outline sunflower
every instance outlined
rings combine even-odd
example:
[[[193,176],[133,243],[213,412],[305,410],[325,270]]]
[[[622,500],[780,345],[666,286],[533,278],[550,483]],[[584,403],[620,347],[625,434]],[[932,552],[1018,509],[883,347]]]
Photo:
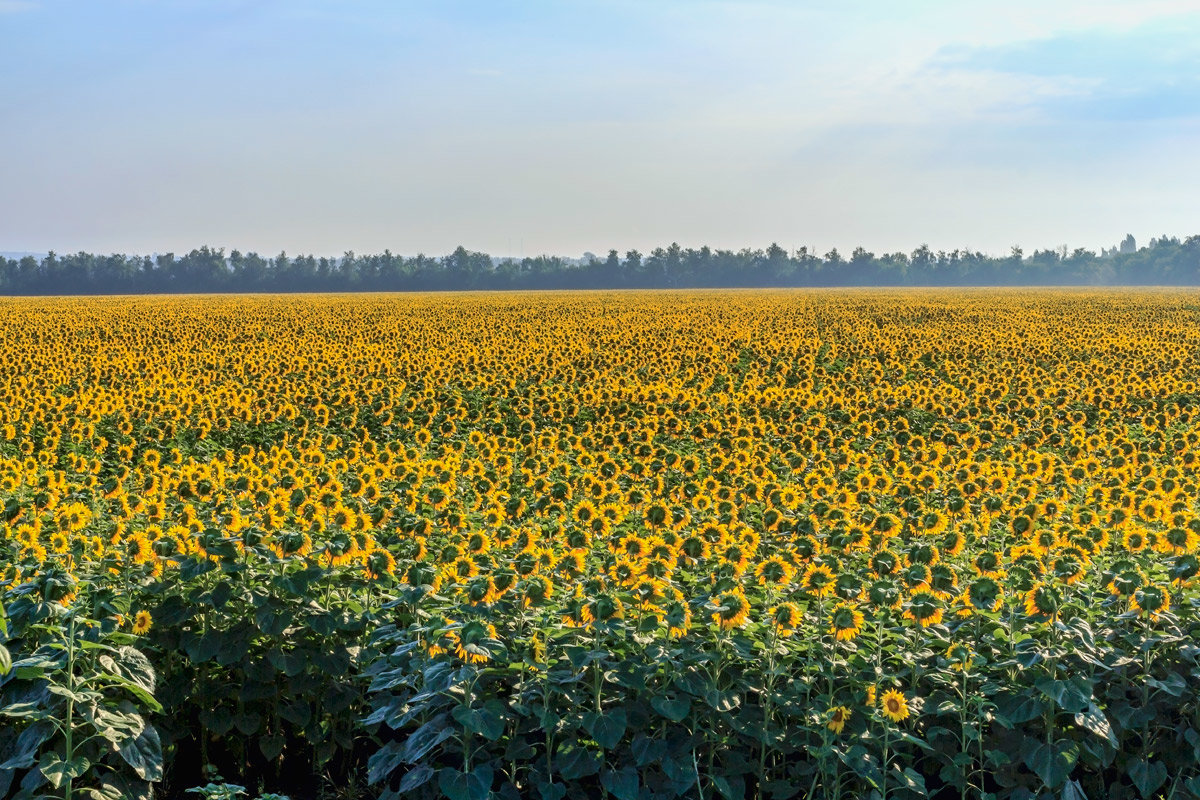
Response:
[[[971,582],[965,593],[965,598],[972,608],[979,611],[994,612],[999,609],[1003,599],[1002,589],[999,583],[993,578],[989,576],[983,576]]]
[[[823,597],[832,594],[835,588],[835,575],[831,568],[825,564],[816,564],[807,566],[802,578],[802,584],[805,590],[818,597]]]
[[[900,692],[894,689],[888,689],[883,695],[881,699],[882,709],[882,714],[888,719],[894,722],[899,722],[910,716],[910,710],[904,695]]]
[[[385,575],[394,577],[396,566],[395,560],[390,552],[382,548],[375,548],[367,553],[363,559],[363,568],[366,575],[370,580],[381,580]]]
[[[540,605],[554,595],[554,583],[547,575],[535,574],[522,581],[520,589],[523,605],[527,607],[533,605]]]
[[[873,554],[870,559],[870,566],[875,575],[880,578],[889,576],[896,572],[899,568],[900,564],[900,560],[899,556],[890,550],[884,549]]]
[[[835,636],[837,641],[851,641],[860,633],[864,620],[864,615],[850,604],[843,602],[837,605],[832,612],[829,633]]]
[[[929,590],[920,590],[915,592],[910,596],[907,608],[904,613],[904,617],[922,627],[939,624],[942,622],[944,612],[941,600],[938,595]]]
[[[132,628],[133,633],[139,635],[145,634],[152,626],[152,617],[149,611],[141,610],[135,616]]]
[[[750,609],[750,603],[743,591],[739,588],[720,593],[713,603],[717,610],[712,616],[714,622],[723,630],[730,630],[746,623]]]
[[[1026,615],[1033,617],[1042,616],[1052,616],[1057,614],[1062,602],[1062,595],[1058,588],[1050,584],[1038,583],[1025,593],[1023,604]]]
[[[835,706],[829,710],[829,719],[826,724],[827,729],[836,734],[840,734],[843,730],[852,713],[850,709],[844,706]]]
[[[754,572],[757,582],[762,585],[780,586],[791,582],[797,571],[793,565],[780,556],[772,556],[756,565]]]
[[[968,671],[973,664],[973,653],[969,645],[962,643],[954,643],[945,651],[945,657],[949,663],[950,669],[964,672]]]
[[[668,630],[668,637],[675,639],[680,638],[686,634],[691,624],[692,619],[691,610],[686,602],[680,596],[665,605],[665,620]]]
[[[1133,594],[1130,604],[1131,609],[1140,613],[1144,613],[1152,620],[1169,608],[1170,602],[1169,593],[1161,587],[1152,584],[1138,588]]]
[[[802,618],[799,608],[791,602],[784,602],[774,607],[770,613],[770,619],[775,629],[781,637],[788,637],[792,635],[800,623]]]
[[[1126,529],[1122,538],[1122,544],[1124,549],[1131,553],[1136,553],[1146,549],[1148,542],[1148,538],[1145,530],[1140,528],[1131,526]]]

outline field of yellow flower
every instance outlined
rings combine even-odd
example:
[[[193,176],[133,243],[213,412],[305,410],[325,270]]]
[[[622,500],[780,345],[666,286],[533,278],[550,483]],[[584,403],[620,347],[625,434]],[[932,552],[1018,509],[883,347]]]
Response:
[[[96,797],[178,796],[212,776],[299,797],[612,798],[1200,797],[1200,500],[1200,292],[898,290],[0,299],[0,797]]]

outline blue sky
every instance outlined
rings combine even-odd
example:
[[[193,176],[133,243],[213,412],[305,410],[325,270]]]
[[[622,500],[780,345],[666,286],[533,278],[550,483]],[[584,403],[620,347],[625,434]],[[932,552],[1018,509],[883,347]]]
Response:
[[[689,0],[368,2],[356,0],[0,0],[0,250],[181,251],[204,244],[270,253],[445,252],[460,244],[502,255],[644,249],[672,242],[736,248],[767,245],[910,250],[924,242],[937,249],[1112,245],[1122,237],[1200,232],[1200,0],[911,1],[847,0],[728,2]]]

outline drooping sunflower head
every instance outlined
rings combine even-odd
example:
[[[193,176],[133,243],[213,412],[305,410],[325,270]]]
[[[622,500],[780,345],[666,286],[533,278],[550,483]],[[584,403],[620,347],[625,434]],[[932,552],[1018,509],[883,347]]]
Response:
[[[835,706],[829,710],[826,726],[829,730],[836,734],[840,734],[843,730],[852,713],[851,709],[844,706]]]
[[[896,580],[888,578],[882,578],[875,581],[868,587],[867,596],[870,603],[877,608],[897,608],[901,605],[902,597],[900,585]]]
[[[864,615],[853,606],[845,602],[837,604],[832,613],[829,633],[835,636],[837,641],[851,641],[860,633],[864,620]]]
[[[1144,614],[1152,619],[1169,609],[1170,601],[1169,594],[1165,588],[1151,584],[1139,588],[1134,592],[1131,599],[1130,608]]]
[[[999,609],[1003,598],[1001,586],[996,580],[989,576],[982,576],[971,582],[966,591],[967,600],[973,608],[980,611],[993,612]]]
[[[802,579],[803,588],[814,596],[821,597],[828,596],[834,591],[836,578],[832,569],[827,564],[812,564],[807,567]]]
[[[944,614],[943,603],[936,593],[928,590],[919,590],[910,596],[904,616],[922,627],[941,623]]]
[[[760,585],[781,586],[791,582],[796,573],[796,568],[782,557],[778,556],[772,556],[760,562],[755,568],[755,577]]]
[[[1044,583],[1037,583],[1027,591],[1024,597],[1024,610],[1027,615],[1033,617],[1056,615],[1062,606],[1062,593],[1055,585]]]
[[[734,589],[720,593],[712,602],[717,610],[712,616],[714,622],[723,630],[729,630],[744,625],[747,620],[750,609],[750,602],[741,589]]]
[[[390,552],[382,548],[375,548],[367,553],[363,561],[364,572],[370,580],[380,580],[385,576],[394,576],[396,567],[395,559]]]
[[[547,575],[535,574],[522,581],[520,590],[524,601],[528,605],[540,605],[549,599],[554,593],[554,583]]]
[[[780,636],[787,637],[792,635],[801,622],[802,615],[798,606],[790,602],[783,602],[771,609],[770,620]]]
[[[974,654],[970,646],[964,643],[954,643],[945,651],[945,657],[949,665],[950,669],[963,672],[968,671],[973,664]]]
[[[893,574],[899,569],[900,563],[900,559],[895,553],[890,550],[885,549],[877,552],[872,555],[870,561],[870,567],[877,577],[886,577]]]

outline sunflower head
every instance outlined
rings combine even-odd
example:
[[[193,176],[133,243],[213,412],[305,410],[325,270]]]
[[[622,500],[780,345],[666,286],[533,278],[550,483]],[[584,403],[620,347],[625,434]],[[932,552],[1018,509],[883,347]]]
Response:
[[[723,592],[714,599],[713,604],[717,610],[712,616],[715,623],[723,630],[729,630],[743,625],[747,620],[750,607],[750,602],[740,588]]]
[[[840,734],[843,730],[852,713],[851,709],[844,706],[835,706],[829,710],[826,726],[829,730],[836,734]]]
[[[889,689],[883,695],[881,699],[881,711],[884,717],[894,722],[899,722],[910,716],[910,710],[907,702],[904,696],[900,691],[893,689]]]
[[[847,602],[842,602],[837,605],[832,612],[829,633],[835,636],[837,641],[849,641],[853,639],[860,633],[864,620],[863,614]]]
[[[802,620],[802,615],[798,606],[790,602],[783,602],[771,609],[770,616],[771,623],[781,636],[786,637],[791,636]]]
[[[1151,584],[1139,588],[1133,594],[1131,601],[1131,608],[1153,619],[1167,610],[1170,604],[1169,594],[1164,588]]]
[[[1024,609],[1026,614],[1031,617],[1046,616],[1053,616],[1057,614],[1062,604],[1062,595],[1060,590],[1052,584],[1038,583],[1026,592],[1024,599]]]
[[[973,658],[974,654],[969,645],[962,643],[954,643],[945,651],[945,657],[948,662],[951,669],[958,671],[965,672],[969,670],[973,664]]]
[[[966,597],[972,608],[979,611],[994,612],[999,609],[1003,598],[1001,586],[993,577],[983,576],[971,582],[966,591]]]

